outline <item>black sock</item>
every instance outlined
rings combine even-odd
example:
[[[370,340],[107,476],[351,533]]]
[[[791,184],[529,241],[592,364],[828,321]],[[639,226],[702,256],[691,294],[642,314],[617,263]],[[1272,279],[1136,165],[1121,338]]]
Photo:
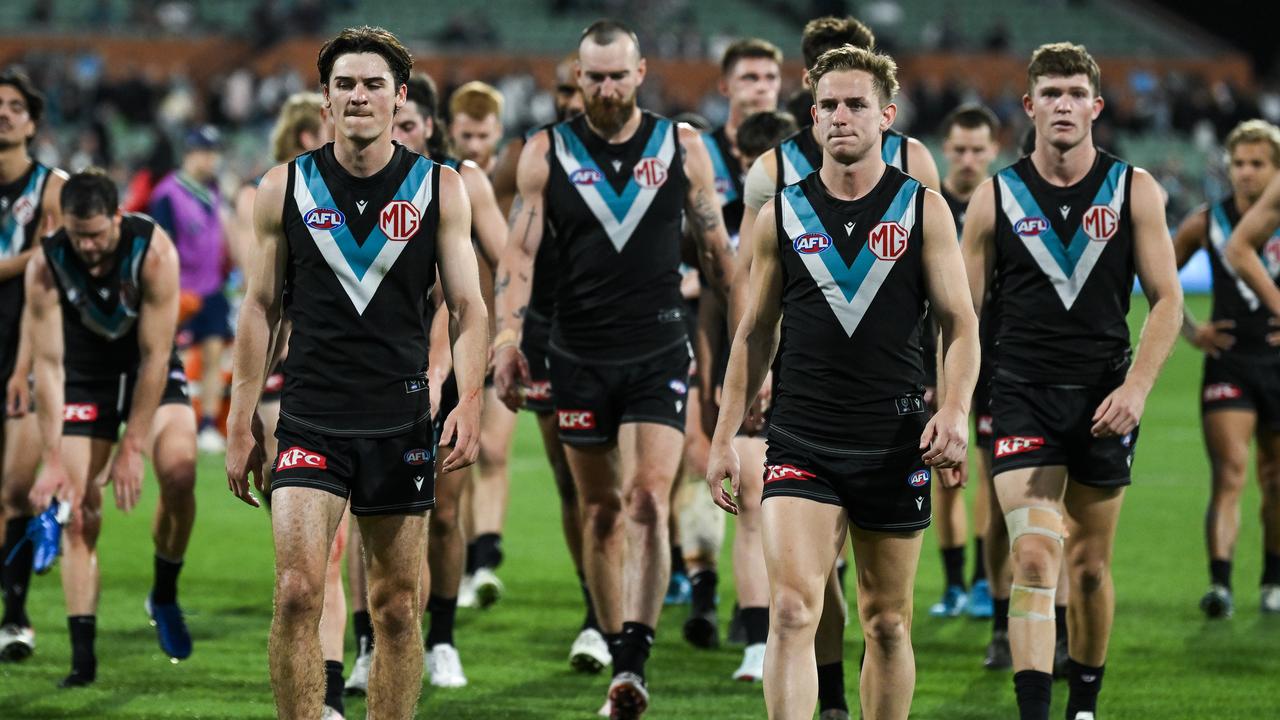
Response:
[[[1009,598],[993,598],[993,632],[1008,632],[1008,626]]]
[[[1096,713],[1097,699],[1102,683],[1105,665],[1094,667],[1084,665],[1070,658],[1068,664],[1069,694],[1066,717],[1070,720],[1074,720],[1078,712],[1091,712]]]
[[[344,681],[344,666],[342,661],[325,660],[325,695],[324,704],[336,711],[340,715],[345,714],[343,699]]]
[[[431,594],[428,599],[427,610],[430,616],[429,628],[425,645],[429,649],[439,644],[454,645],[454,628],[457,606],[457,597],[446,598]]]
[[[642,623],[632,622],[624,622],[622,631],[618,645],[618,649],[614,656],[614,666],[613,670],[615,675],[624,672],[631,672],[638,675],[643,679],[645,675],[645,664],[648,659],[654,640],[655,632],[653,628]]]
[[[971,586],[982,580],[987,580],[985,564],[985,557],[984,540],[980,537],[976,537],[974,541],[974,559],[973,572],[971,578]]]
[[[173,562],[156,555],[154,559],[154,581],[152,591],[152,603],[157,604],[173,604],[177,602],[177,579],[183,565],[183,561]]]
[[[477,541],[473,540],[467,543],[465,556],[464,571],[465,575],[473,575],[478,568],[477,559],[478,561],[477,545]]]
[[[208,428],[216,427],[216,425],[213,417],[206,415],[202,415],[199,422],[199,430],[202,431]]]
[[[503,560],[503,553],[501,547],[501,535],[497,533],[486,533],[478,536],[474,541],[475,549],[475,562],[477,570],[481,568],[495,569],[499,567]]]
[[[1264,567],[1261,584],[1267,585],[1280,584],[1280,553],[1274,553],[1266,552],[1264,555]]]
[[[1211,559],[1209,563],[1209,570],[1211,579],[1211,583],[1222,585],[1229,589],[1231,588],[1232,560],[1213,560]]]
[[[718,579],[717,571],[713,569],[707,569],[696,572],[691,578],[692,589],[691,610],[692,614],[700,614],[714,611],[717,603],[716,598]]]
[[[838,582],[842,590],[846,587],[845,582],[848,564],[842,556],[836,560],[836,569]]]
[[[965,547],[962,545],[958,547],[941,549],[941,553],[947,586],[964,586],[964,564]]]
[[[5,541],[0,551],[0,587],[3,591],[4,612],[0,625],[11,623],[28,628],[31,624],[26,612],[26,602],[33,564],[33,544],[26,541],[14,555],[12,564],[7,562],[14,548],[22,540],[31,516],[9,518],[5,525]]]
[[[599,631],[600,629],[592,600],[590,591],[584,577],[579,575],[580,586],[583,597],[586,613],[581,629],[594,629]]]
[[[848,708],[845,695],[843,664],[840,660],[833,663],[817,665],[819,709],[821,713],[829,710],[842,710],[847,712]]]
[[[611,654],[611,663],[615,669],[614,671],[616,675],[618,665],[621,641],[621,633],[602,633]]]
[[[683,554],[682,546],[678,544],[672,544],[670,547],[671,569],[671,575],[683,574],[687,576],[688,573]]]
[[[1045,672],[1030,670],[1024,670],[1014,674],[1014,681],[1020,720],[1048,720],[1049,716],[1052,690],[1052,674]]]
[[[740,610],[743,625],[746,633],[747,645],[763,644],[767,641],[769,624],[769,607],[745,607]]]
[[[1068,632],[1067,605],[1055,605],[1055,624],[1056,642],[1063,643],[1067,642]]]
[[[357,656],[367,654],[372,652],[374,639],[370,616],[369,612],[366,610],[353,612],[352,617],[355,637]]]
[[[68,623],[72,648],[72,675],[91,681],[96,678],[96,657],[94,649],[94,645],[96,630],[96,615],[81,615],[79,616],[68,616]]]

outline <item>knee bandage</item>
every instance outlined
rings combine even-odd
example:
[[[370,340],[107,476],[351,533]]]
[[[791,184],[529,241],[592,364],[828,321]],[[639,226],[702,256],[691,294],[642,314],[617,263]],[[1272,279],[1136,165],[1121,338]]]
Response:
[[[1034,621],[1054,621],[1056,588],[1039,588],[1013,584],[1011,587],[1008,618],[1022,618]]]
[[[1059,545],[1063,544],[1066,533],[1062,514],[1055,509],[1047,507],[1024,507],[1007,512],[1005,516],[1011,546],[1021,536],[1027,534],[1034,534],[1048,537],[1056,541]]]

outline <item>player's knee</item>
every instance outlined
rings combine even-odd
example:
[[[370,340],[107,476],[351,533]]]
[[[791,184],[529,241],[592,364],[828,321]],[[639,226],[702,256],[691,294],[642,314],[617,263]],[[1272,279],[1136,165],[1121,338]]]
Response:
[[[582,503],[583,523],[597,539],[603,539],[612,535],[619,526],[622,508],[620,498],[613,496],[602,495],[588,498]]]
[[[457,532],[458,526],[458,511],[456,503],[438,504],[431,511],[428,521],[428,533],[433,540],[449,536]]]
[[[1078,592],[1086,595],[1096,593],[1105,586],[1110,574],[1109,564],[1105,560],[1086,556],[1073,558],[1070,569],[1071,581],[1071,589],[1073,593]]]
[[[771,632],[791,633],[804,632],[815,632],[820,615],[817,599],[808,597],[799,591],[789,588],[781,587],[774,590],[771,598],[770,621]]]
[[[1065,534],[1065,526],[1061,513],[1054,508],[1044,507],[1025,507],[1012,510],[1004,515],[1012,550],[1015,573],[1022,584],[1042,588],[1053,587],[1056,583],[1058,566],[1060,562]]]
[[[375,590],[370,587],[369,602],[369,609],[378,637],[405,637],[416,627],[418,620],[416,594],[412,586],[407,586]]]
[[[18,478],[5,477],[3,482],[0,486],[0,507],[6,517],[13,518],[33,514],[33,510],[30,504],[29,497],[30,484],[18,482]]]
[[[897,610],[885,610],[872,610],[862,622],[863,632],[868,646],[876,646],[883,650],[891,650],[901,647],[904,643],[909,642],[909,629],[906,614]]]
[[[194,486],[196,481],[195,460],[191,458],[172,459],[159,466],[156,471],[161,494],[167,503],[178,500],[189,499],[194,496]]]
[[[1211,458],[1213,478],[1213,491],[1215,495],[1220,494],[1238,495],[1242,489],[1247,472],[1247,454],[1225,453]]]
[[[650,526],[665,526],[667,518],[668,508],[667,493],[655,491],[651,486],[638,486],[629,490],[627,498],[627,511],[629,519],[637,523]]]
[[[285,567],[278,571],[276,580],[275,601],[277,616],[287,622],[304,622],[310,619],[318,619],[323,603],[323,578],[314,577],[302,570]]]

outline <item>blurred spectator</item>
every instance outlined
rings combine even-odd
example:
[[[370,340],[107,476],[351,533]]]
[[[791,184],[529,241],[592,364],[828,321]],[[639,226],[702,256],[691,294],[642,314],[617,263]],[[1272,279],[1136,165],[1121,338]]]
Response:
[[[222,452],[226,442],[218,430],[217,421],[223,398],[223,355],[232,336],[230,305],[224,293],[228,255],[222,220],[223,207],[216,183],[222,148],[220,133],[210,125],[192,130],[187,138],[181,167],[158,183],[151,197],[150,214],[172,237],[179,256],[181,293],[179,343],[198,347],[201,361],[200,424],[197,445],[202,452]]]

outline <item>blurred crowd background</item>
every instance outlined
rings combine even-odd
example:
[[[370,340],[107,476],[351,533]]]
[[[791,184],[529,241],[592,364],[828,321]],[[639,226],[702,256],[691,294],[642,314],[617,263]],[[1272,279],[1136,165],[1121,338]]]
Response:
[[[91,164],[107,167],[124,188],[140,172],[156,178],[176,167],[188,128],[207,122],[223,130],[225,151],[219,175],[225,196],[267,168],[266,138],[278,107],[290,93],[315,87],[314,56],[324,35],[349,24],[381,24],[401,36],[440,85],[443,97],[468,80],[485,80],[503,92],[503,130],[509,138],[553,117],[550,69],[573,45],[581,28],[599,16],[614,16],[636,26],[652,70],[641,97],[642,105],[668,115],[696,111],[716,126],[728,111],[715,83],[720,52],[735,39],[751,35],[775,42],[787,55],[784,97],[800,88],[799,35],[804,22],[819,15],[854,14],[875,29],[879,46],[900,60],[904,88],[896,127],[937,148],[936,128],[949,110],[968,100],[985,103],[1004,121],[1003,154],[1011,158],[1027,128],[1021,105],[1025,57],[1039,43],[1064,39],[1084,43],[1103,63],[1106,107],[1096,134],[1100,144],[1151,170],[1168,190],[1170,222],[1225,188],[1220,141],[1238,121],[1256,116],[1280,123],[1280,68],[1259,62],[1183,14],[1154,3],[1094,0],[718,0],[488,0],[482,4],[391,0],[4,0],[0,10],[0,66],[20,65],[49,97],[47,117],[34,148],[39,160],[74,171]]]

